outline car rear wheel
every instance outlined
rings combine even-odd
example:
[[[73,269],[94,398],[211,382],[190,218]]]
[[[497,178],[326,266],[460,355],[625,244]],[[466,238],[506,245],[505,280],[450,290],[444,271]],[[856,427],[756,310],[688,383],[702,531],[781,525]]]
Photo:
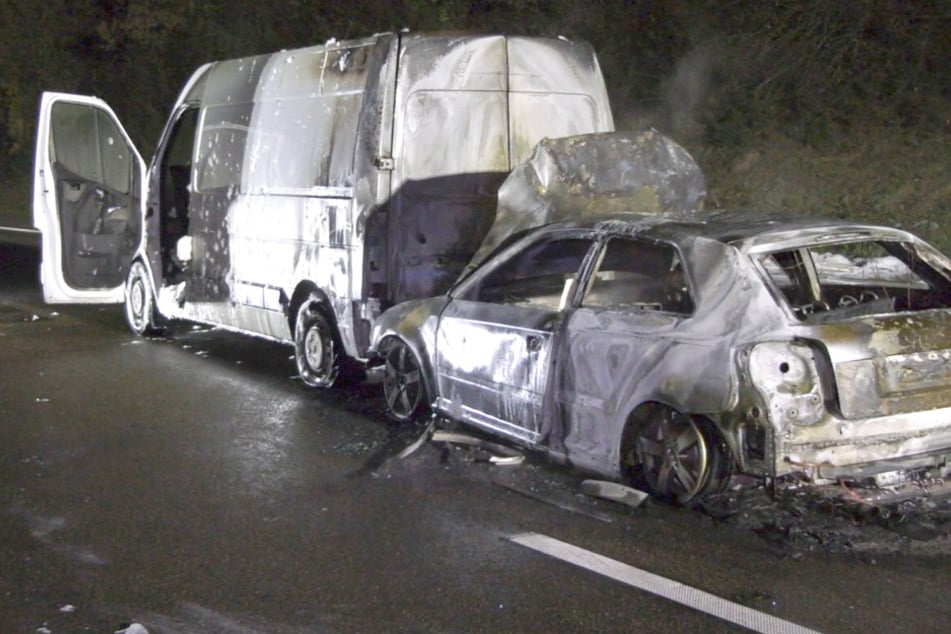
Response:
[[[135,261],[130,268],[125,287],[125,311],[127,323],[132,331],[139,335],[146,336],[156,334],[162,331],[162,327],[155,309],[155,303],[148,272],[145,266],[139,261]]]
[[[428,414],[430,403],[419,360],[407,344],[402,340],[393,338],[389,340],[384,349],[384,364],[383,387],[388,415],[399,422],[409,422],[422,419]]]
[[[328,320],[321,310],[321,302],[316,298],[311,298],[302,305],[298,312],[294,330],[295,354],[299,375],[305,384],[316,387],[332,387],[339,372],[340,362],[333,330]]]
[[[702,428],[700,422],[689,416],[667,407],[657,407],[640,427],[634,442],[632,459],[639,466],[641,476],[653,493],[659,497],[681,504],[685,504],[721,486],[724,475],[725,457],[719,444],[711,441],[711,435]]]

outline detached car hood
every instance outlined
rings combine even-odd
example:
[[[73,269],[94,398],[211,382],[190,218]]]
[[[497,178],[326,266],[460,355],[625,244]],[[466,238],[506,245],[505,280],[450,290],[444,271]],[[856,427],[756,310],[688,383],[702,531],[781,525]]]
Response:
[[[471,270],[508,236],[515,232],[561,220],[585,220],[622,212],[632,212],[669,215],[688,214],[702,209],[706,194],[705,177],[692,156],[683,148],[656,130],[649,131],[589,134],[542,140],[535,148],[531,157],[516,167],[499,189],[496,219],[466,270]]]

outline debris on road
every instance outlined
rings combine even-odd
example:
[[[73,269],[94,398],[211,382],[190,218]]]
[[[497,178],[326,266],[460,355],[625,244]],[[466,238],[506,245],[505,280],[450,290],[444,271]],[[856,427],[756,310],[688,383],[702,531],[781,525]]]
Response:
[[[609,481],[588,479],[583,481],[580,486],[580,491],[586,495],[600,498],[624,504],[633,508],[637,508],[649,497],[648,493],[633,488],[619,483]]]
[[[608,523],[615,521],[612,515],[592,509],[584,508],[574,500],[564,496],[556,496],[554,491],[548,491],[547,494],[510,482],[505,482],[493,479],[493,483],[506,489],[539,502],[545,503],[566,511]]]
[[[420,436],[397,455],[397,459],[404,459],[420,448],[425,442],[431,438],[435,429],[436,422],[436,418],[433,417]]]
[[[475,447],[490,452],[487,462],[498,465],[516,465],[524,461],[524,455],[515,449],[470,435],[461,433],[439,430],[432,433],[431,441],[466,445]]]

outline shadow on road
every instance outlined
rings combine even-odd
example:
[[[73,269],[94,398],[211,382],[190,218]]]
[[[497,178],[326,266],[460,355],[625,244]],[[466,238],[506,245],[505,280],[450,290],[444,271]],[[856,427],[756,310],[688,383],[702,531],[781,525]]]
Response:
[[[40,254],[38,248],[15,245],[0,244],[0,281],[6,289],[18,291],[32,289],[39,290],[39,270]]]

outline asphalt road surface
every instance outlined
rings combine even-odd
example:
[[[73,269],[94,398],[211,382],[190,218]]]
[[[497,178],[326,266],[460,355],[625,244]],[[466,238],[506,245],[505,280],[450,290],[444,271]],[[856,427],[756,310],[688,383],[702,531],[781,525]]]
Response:
[[[37,281],[35,250],[0,248],[0,632],[115,632],[135,622],[154,633],[443,632],[736,632],[745,621],[760,631],[882,632],[951,632],[951,577],[946,514],[902,526],[847,517],[832,510],[753,502],[724,514],[653,503],[634,509],[579,494],[580,475],[531,456],[519,466],[496,466],[475,448],[427,443],[406,458],[397,457],[423,430],[386,422],[377,384],[334,391],[312,390],[295,380],[290,347],[181,323],[159,339],[139,339],[125,328],[120,306],[44,306]],[[608,576],[558,557],[564,543],[583,550],[582,560],[606,563]],[[544,553],[517,542],[525,534],[555,538],[558,552]],[[637,585],[647,578],[655,583],[653,591]]]

